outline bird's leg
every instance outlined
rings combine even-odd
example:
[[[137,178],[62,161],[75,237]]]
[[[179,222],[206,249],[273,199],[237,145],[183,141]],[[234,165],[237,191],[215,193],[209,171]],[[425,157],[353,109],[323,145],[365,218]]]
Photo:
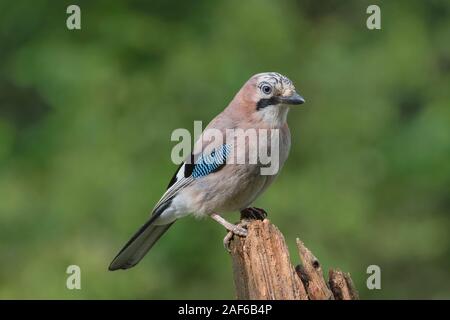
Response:
[[[263,209],[254,207],[251,207],[241,210],[241,219],[254,220],[264,220],[266,217],[267,219],[267,212]]]
[[[247,230],[245,229],[239,224],[236,225],[229,222],[219,215],[215,213],[213,213],[212,215],[211,213],[211,218],[218,222],[223,226],[229,231],[240,236],[247,236]]]
[[[247,236],[247,230],[245,229],[246,225],[246,222],[244,221],[236,225],[229,222],[219,215],[215,213],[214,213],[210,215],[212,219],[213,219],[219,223],[223,226],[229,231],[225,237],[224,238],[223,242],[225,249],[229,252],[231,251],[229,245],[231,240],[235,234],[239,236],[243,236],[243,237]]]

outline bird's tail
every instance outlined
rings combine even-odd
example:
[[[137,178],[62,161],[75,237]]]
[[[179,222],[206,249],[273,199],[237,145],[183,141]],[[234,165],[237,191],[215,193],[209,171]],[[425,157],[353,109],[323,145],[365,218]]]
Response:
[[[175,221],[165,225],[155,225],[154,223],[156,216],[153,216],[147,223],[143,225],[121,250],[110,264],[109,269],[112,271],[120,269],[127,269],[136,265],[146,254],[158,240],[170,227]]]

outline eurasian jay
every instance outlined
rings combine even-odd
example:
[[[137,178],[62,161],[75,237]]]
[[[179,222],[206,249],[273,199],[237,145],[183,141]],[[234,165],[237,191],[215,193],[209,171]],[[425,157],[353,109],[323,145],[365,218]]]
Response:
[[[210,122],[196,142],[192,154],[180,166],[171,180],[165,193],[155,206],[149,219],[134,235],[116,256],[109,267],[109,270],[127,269],[136,265],[171,226],[177,220],[192,213],[196,216],[209,216],[224,226],[230,232],[224,240],[224,245],[234,233],[239,236],[247,236],[247,230],[241,224],[235,225],[222,218],[223,212],[238,211],[261,216],[265,214],[264,210],[249,207],[255,200],[275,179],[288,156],[291,142],[290,133],[286,120],[290,105],[304,104],[304,99],[297,93],[293,84],[287,77],[275,72],[255,74],[242,87],[228,106]],[[271,174],[262,174],[262,169],[268,165],[262,162],[258,152],[261,148],[277,154],[277,171]],[[211,138],[210,132],[223,133],[224,139]],[[248,135],[249,130],[264,131],[265,135]],[[256,161],[250,161],[251,152],[256,152]],[[275,144],[272,138],[278,136]],[[235,159],[245,159],[241,163]],[[234,131],[234,136],[228,133]]]

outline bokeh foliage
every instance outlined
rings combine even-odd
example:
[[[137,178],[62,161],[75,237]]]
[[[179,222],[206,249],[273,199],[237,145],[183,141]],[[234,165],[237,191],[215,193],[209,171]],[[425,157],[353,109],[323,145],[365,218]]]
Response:
[[[282,230],[292,251],[292,261],[298,260],[293,247],[298,235],[321,260],[325,268],[336,266],[350,272],[363,298],[450,298],[450,3],[446,1],[375,1],[382,9],[382,31],[369,31],[365,25],[368,1],[271,1],[267,0],[125,1],[5,1],[0,2],[0,298],[208,298],[234,298],[230,259],[222,248],[223,228],[211,221],[188,218],[176,223],[139,266],[126,272],[107,272],[108,263],[133,232],[143,223],[177,167],[170,160],[172,130],[181,127],[192,129],[194,119],[207,122],[225,107],[237,90],[252,74],[264,71],[277,71],[291,77],[308,104],[290,112],[289,119],[293,140],[291,155],[279,179],[256,204],[269,210],[270,219]],[[65,27],[67,5],[79,3],[82,13],[82,31],[70,31]],[[82,268],[82,291],[65,289],[66,267],[74,263]],[[374,263],[382,268],[382,290],[366,290],[366,267]]]

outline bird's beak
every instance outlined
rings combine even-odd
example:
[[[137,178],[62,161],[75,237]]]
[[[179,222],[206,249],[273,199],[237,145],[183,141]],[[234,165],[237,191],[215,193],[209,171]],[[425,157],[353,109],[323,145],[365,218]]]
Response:
[[[281,97],[281,101],[283,104],[294,105],[299,105],[305,103],[305,101],[303,97],[301,96],[296,92],[295,91],[292,95],[285,97]]]

